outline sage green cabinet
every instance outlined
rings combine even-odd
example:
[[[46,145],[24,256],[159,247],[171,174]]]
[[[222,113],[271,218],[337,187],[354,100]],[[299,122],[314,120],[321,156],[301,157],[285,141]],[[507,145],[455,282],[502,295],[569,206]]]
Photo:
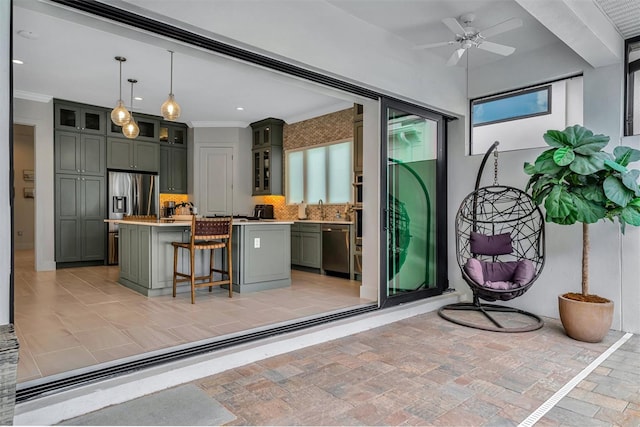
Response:
[[[74,262],[103,260],[105,248],[105,228],[104,219],[106,215],[106,204],[107,200],[105,178],[98,176],[86,176],[75,174],[56,174],[55,190],[55,206],[56,262]]]
[[[159,142],[159,126],[160,120],[153,116],[149,116],[135,113],[133,116],[139,128],[139,135],[133,140],[140,141]],[[115,124],[110,119],[107,128],[107,136],[117,138],[119,137],[124,138],[122,131],[122,127]]]
[[[261,121],[252,123],[252,195],[282,195],[282,159],[283,131],[284,121],[278,119],[270,118]]]
[[[56,101],[54,105],[54,127],[58,130],[66,130],[105,135],[106,130],[106,125],[107,109],[80,104],[62,102]]]
[[[322,252],[321,225],[318,223],[305,223],[295,222],[291,227],[291,264],[307,267],[320,269],[322,265]]]
[[[162,145],[170,145],[182,147],[186,148],[187,142],[187,128],[185,125],[173,123],[161,122],[159,128],[159,140]]]
[[[55,147],[54,151],[55,163],[55,172],[60,173],[79,174],[104,176],[106,172],[106,145],[104,136],[84,133],[63,131],[56,131],[54,141]]]
[[[146,172],[158,172],[160,168],[160,145],[156,142],[141,141],[136,139],[132,140],[129,139],[107,138],[107,169],[113,169],[128,170]]]
[[[149,257],[151,240],[151,232],[150,227],[142,227],[121,223],[119,226],[119,242],[120,278],[133,282],[145,287],[150,287],[151,281],[151,266]]]
[[[161,146],[160,150],[159,187],[160,193],[170,193],[183,194],[187,193],[187,149],[179,146]]]

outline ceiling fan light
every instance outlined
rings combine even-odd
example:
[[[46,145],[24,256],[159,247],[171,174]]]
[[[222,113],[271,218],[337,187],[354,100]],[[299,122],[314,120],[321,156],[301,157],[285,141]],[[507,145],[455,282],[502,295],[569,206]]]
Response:
[[[179,118],[181,111],[179,104],[175,101],[174,94],[170,92],[168,99],[162,104],[161,109],[161,114],[166,120],[173,121]]]
[[[122,131],[123,135],[127,138],[131,139],[135,139],[139,134],[140,131],[138,126],[133,117],[134,116],[131,116],[129,121],[123,126]]]
[[[119,99],[116,106],[111,112],[111,119],[113,123],[119,126],[123,126],[128,123],[131,117],[130,113],[127,109],[123,101]]]

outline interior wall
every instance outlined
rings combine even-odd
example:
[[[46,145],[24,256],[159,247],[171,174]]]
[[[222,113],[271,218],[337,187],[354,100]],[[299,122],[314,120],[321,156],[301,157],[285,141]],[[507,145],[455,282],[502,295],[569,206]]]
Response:
[[[34,146],[35,130],[33,126],[18,125],[14,125],[13,153],[14,169],[14,189],[15,193],[14,204],[14,249],[19,250],[34,249],[34,213],[35,199],[28,197],[26,193],[30,190],[35,191],[35,181],[28,181],[24,175],[24,171],[28,170],[33,171],[35,166],[34,159]]]
[[[193,178],[193,184],[190,196],[196,206],[202,202],[198,199],[200,190],[199,179],[200,175],[199,168],[199,163],[195,157],[199,151],[199,147],[233,147],[233,215],[252,215],[253,207],[251,193],[251,135],[251,128],[193,128],[193,150],[189,151],[189,169],[193,174],[189,173]]]
[[[14,108],[14,123],[35,126],[34,157],[36,175],[35,180],[36,196],[34,200],[35,218],[35,270],[40,271],[46,271],[55,270],[56,266],[55,259],[54,202],[54,142],[53,119],[53,101],[45,102],[40,102],[14,98],[13,102]]]
[[[558,44],[520,57],[507,58],[485,67],[471,70],[472,96],[501,91],[573,74],[577,72],[584,72],[584,125],[596,132],[611,136],[611,142],[606,150],[611,151],[620,141],[622,121],[622,64],[594,69],[564,45]],[[557,295],[567,292],[580,290],[581,270],[582,229],[580,225],[568,226],[546,223],[546,265],[538,281],[527,293],[507,304],[545,316],[558,318]],[[618,224],[602,221],[591,226],[590,276],[591,292],[613,300],[615,305],[613,329],[622,329],[622,287],[637,286],[637,282],[629,285],[622,283],[621,268],[620,234]],[[466,156],[460,146],[460,135],[456,132],[450,152],[451,165],[455,165],[449,176],[451,205],[456,206],[472,189],[476,173],[482,156]],[[538,148],[500,153],[499,182],[523,189],[529,177],[523,172],[523,162],[534,160],[545,148]],[[455,287],[468,288],[462,281],[459,273],[451,272],[450,277]],[[490,185],[493,174],[485,169],[483,184]],[[455,255],[450,250],[450,257]]]
[[[11,22],[11,1],[2,1],[0,5],[0,58],[4,58],[0,62],[0,159],[4,159],[0,164],[0,209],[6,213],[10,211],[10,187],[9,179],[10,169],[8,160],[10,156],[9,144],[12,122],[11,124],[10,109],[11,102],[10,95],[10,68],[12,64],[10,60]],[[11,231],[10,214],[0,215],[0,302],[0,325],[8,324],[10,320],[10,299],[11,251]]]

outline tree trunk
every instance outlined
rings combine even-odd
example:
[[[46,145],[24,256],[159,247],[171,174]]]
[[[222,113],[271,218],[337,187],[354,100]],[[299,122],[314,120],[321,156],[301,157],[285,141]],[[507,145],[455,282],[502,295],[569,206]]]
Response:
[[[587,223],[583,223],[583,237],[582,260],[582,295],[589,295],[589,251],[590,247],[589,236],[589,226]]]

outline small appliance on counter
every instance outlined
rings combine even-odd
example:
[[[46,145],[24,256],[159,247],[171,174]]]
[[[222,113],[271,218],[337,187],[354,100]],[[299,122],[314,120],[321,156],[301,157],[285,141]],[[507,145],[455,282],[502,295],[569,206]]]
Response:
[[[254,217],[261,219],[274,219],[274,209],[273,205],[269,204],[256,204],[254,208]]]
[[[166,218],[172,217],[175,213],[175,201],[166,201],[165,203],[164,201],[163,212],[163,217]]]
[[[303,220],[307,219],[307,204],[303,201],[299,204],[298,205],[298,219]]]

